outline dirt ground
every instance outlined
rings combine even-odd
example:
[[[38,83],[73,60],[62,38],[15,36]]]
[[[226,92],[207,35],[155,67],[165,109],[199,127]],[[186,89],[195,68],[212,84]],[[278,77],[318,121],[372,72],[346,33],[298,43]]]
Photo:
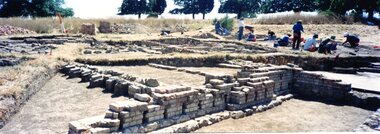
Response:
[[[123,97],[113,98],[110,96],[113,94],[106,93],[108,94],[103,93],[101,88],[87,89],[88,83],[79,83],[80,79],[79,78],[73,79],[66,79],[66,77],[61,77],[60,73],[51,79],[39,92],[33,96],[11,120],[4,128],[0,129],[0,133],[14,134],[17,133],[67,133],[68,129],[68,122],[104,114],[110,103],[123,100],[127,99]]]
[[[247,117],[235,120],[231,119],[223,121],[207,127],[202,128],[196,131],[197,133],[204,132],[210,133],[215,132],[221,132],[225,133],[232,132],[350,132],[364,122],[364,120],[374,112],[350,106],[338,106],[326,104],[318,102],[305,101],[296,99],[293,99],[273,109]]]
[[[105,66],[96,66],[102,69],[108,69],[116,71],[138,77],[143,78],[153,78],[157,79],[160,83],[160,86],[165,84],[170,85],[182,85],[195,87],[203,85],[205,81],[205,77],[198,75],[181,72],[175,71],[177,70],[171,71],[162,69],[158,69],[153,67],[145,66],[115,66],[111,67]]]

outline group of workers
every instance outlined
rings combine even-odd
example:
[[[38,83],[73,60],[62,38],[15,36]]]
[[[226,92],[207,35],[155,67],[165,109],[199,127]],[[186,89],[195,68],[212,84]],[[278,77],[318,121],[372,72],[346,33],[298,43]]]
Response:
[[[319,53],[330,54],[336,50],[337,50],[337,46],[339,44],[335,41],[336,37],[337,36],[331,36],[331,37],[320,42],[319,46],[317,46],[318,41],[317,40],[319,36],[317,35],[319,34],[314,34],[314,35],[306,40],[303,47],[303,50],[307,51],[312,52],[318,51]],[[301,32],[305,32],[304,31],[302,24],[302,21],[297,21],[297,22],[293,27],[293,38],[292,49],[295,50],[299,50],[299,47],[302,40],[301,36]],[[349,33],[346,33],[343,35],[346,39],[347,40],[341,44],[349,47],[356,48],[359,44],[360,40],[357,36],[348,34]]]
[[[305,42],[302,49],[306,51],[313,52],[314,52],[318,51],[319,53],[330,54],[337,50],[337,46],[338,44],[336,40],[336,36],[332,36],[329,38],[320,41],[320,42],[318,46],[317,43],[319,42],[317,39],[319,38],[318,34],[315,34],[311,37],[306,39],[302,38],[302,33],[304,33],[304,30],[301,19],[294,24],[294,25],[292,29],[293,31],[293,38],[291,39],[292,35],[291,34],[287,34],[283,36],[280,38],[276,38],[275,33],[269,29],[267,38],[264,40],[275,40],[275,47],[282,46],[287,46],[292,43],[292,49],[295,50],[300,50],[300,48],[301,42]],[[252,26],[245,26],[243,17],[239,20],[238,27],[238,40],[242,40],[244,37],[244,30],[248,28],[249,32],[245,40],[248,41],[256,41],[256,37],[254,34],[254,30]],[[360,40],[357,36],[346,33],[345,32],[344,36],[347,40],[341,44],[349,47],[356,48],[359,44]],[[217,21],[215,25],[215,29],[216,33],[222,35],[227,35],[225,34],[230,32],[229,31],[222,27],[219,21]]]

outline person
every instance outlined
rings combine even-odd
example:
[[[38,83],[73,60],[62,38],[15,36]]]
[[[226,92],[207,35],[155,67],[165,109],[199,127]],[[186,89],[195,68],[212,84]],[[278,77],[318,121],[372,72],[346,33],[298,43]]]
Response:
[[[301,32],[305,32],[304,31],[302,23],[302,20],[299,20],[293,27],[293,41],[292,48],[296,50],[299,50],[299,48],[301,41]]]
[[[331,54],[333,50],[334,51],[337,50],[337,42],[335,41],[336,37],[335,36],[331,36],[331,37],[322,41],[319,46],[318,51],[320,53],[327,54]]]
[[[223,34],[221,35],[227,36],[231,34],[229,30],[227,28],[223,28]]]
[[[248,36],[246,40],[248,41],[252,41],[255,42],[256,40],[256,38],[254,34],[254,30],[252,29],[248,29],[250,30],[250,34],[249,32]]]
[[[317,50],[316,46],[317,42],[318,34],[314,34],[313,37],[308,38],[305,43],[304,46],[304,48],[303,48],[305,51],[314,52]]]
[[[239,22],[238,28],[239,26],[238,40],[242,40],[243,38],[245,24],[244,23],[244,18],[241,18]]]
[[[219,20],[217,22],[216,20],[215,26],[215,30],[216,34],[220,35],[224,34],[221,32],[223,32],[221,24]]]
[[[360,41],[360,40],[357,36],[351,35],[347,33],[346,34],[345,32],[344,37],[346,37],[346,40],[343,44],[343,45],[347,43],[349,43],[350,46],[354,48],[358,46]]]
[[[283,36],[281,37],[283,38],[279,38],[277,39],[278,41],[279,46],[288,46],[290,37],[291,37],[291,34],[287,34]]]
[[[276,38],[275,33],[273,31],[269,30],[268,31],[268,40],[275,40]]]

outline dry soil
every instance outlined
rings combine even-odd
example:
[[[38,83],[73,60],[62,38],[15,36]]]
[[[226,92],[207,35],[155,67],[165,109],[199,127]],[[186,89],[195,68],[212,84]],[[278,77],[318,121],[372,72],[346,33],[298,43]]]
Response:
[[[12,134],[21,133],[34,133],[32,134],[41,133],[49,134],[54,133],[68,133],[68,122],[104,114],[110,103],[126,99],[124,97],[112,98],[110,94],[103,93],[101,88],[87,89],[88,83],[77,83],[81,80],[79,78],[71,79],[66,79],[66,77],[61,77],[60,73],[51,79],[38,93],[31,97],[31,99],[26,104],[11,120],[4,128],[0,129],[0,133]]]
[[[235,120],[233,119],[226,120],[210,126],[202,128],[194,132],[224,132],[222,133],[231,132],[349,132],[364,122],[365,119],[373,113],[371,111],[349,106],[342,106],[330,105],[318,102],[305,101],[296,99],[292,99],[273,109],[247,117]]]

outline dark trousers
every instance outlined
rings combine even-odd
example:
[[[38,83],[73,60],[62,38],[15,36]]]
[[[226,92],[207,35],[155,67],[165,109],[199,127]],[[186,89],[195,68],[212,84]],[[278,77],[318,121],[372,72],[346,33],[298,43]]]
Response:
[[[299,49],[299,48],[301,41],[301,32],[294,32],[293,35],[294,39],[293,40],[292,48],[295,49]]]
[[[239,27],[238,40],[242,40],[243,38],[243,33],[244,27]]]

